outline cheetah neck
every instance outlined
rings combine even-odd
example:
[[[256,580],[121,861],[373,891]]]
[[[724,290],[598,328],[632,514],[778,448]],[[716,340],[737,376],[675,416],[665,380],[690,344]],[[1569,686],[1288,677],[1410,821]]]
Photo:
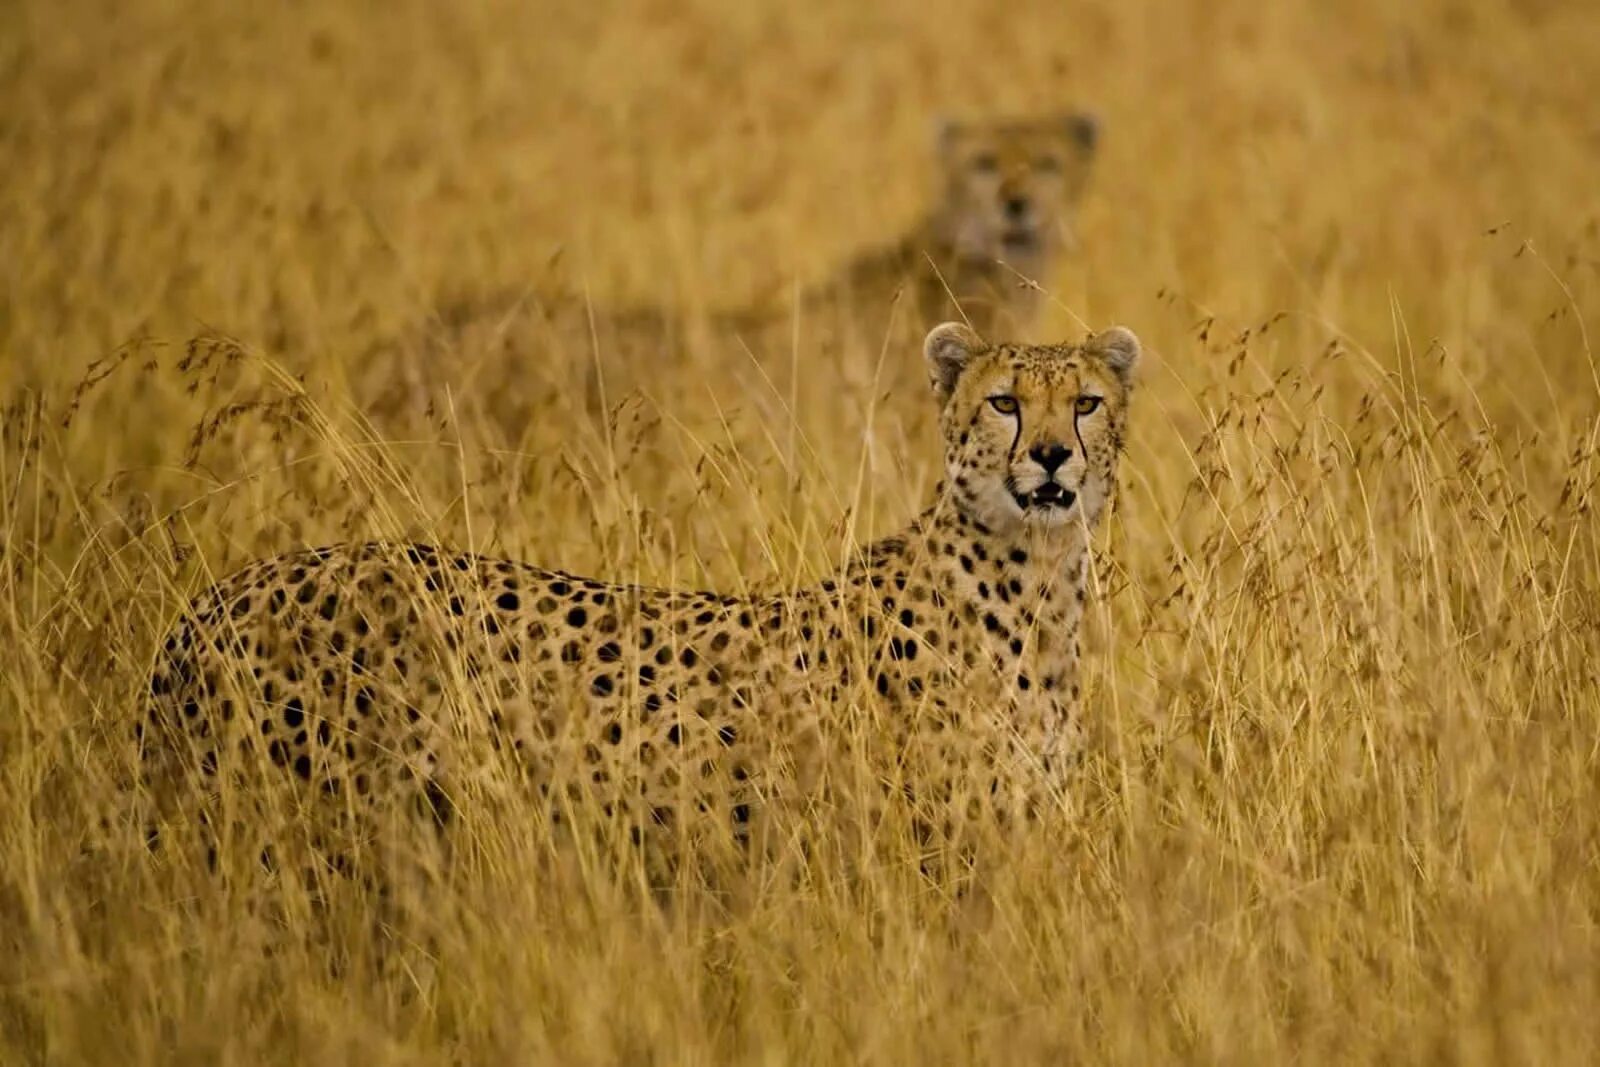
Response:
[[[1023,529],[1011,534],[991,531],[959,511],[942,490],[935,505],[921,515],[906,533],[892,541],[895,564],[923,574],[941,596],[956,633],[977,664],[994,666],[1000,683],[1009,688],[1021,717],[1017,725],[1026,740],[1047,752],[1057,749],[1072,732],[1078,694],[1079,632],[1084,609],[1088,558],[1088,529],[1080,523],[1049,530]]]
[[[955,223],[938,214],[928,216],[905,251],[906,269],[918,280],[924,317],[950,317],[938,309],[950,299],[979,333],[992,336],[1005,331],[1026,331],[1038,311],[1038,291],[1049,286],[1056,255],[1055,239],[1047,234],[1033,247],[1009,249],[1003,253],[977,249],[957,239]]]

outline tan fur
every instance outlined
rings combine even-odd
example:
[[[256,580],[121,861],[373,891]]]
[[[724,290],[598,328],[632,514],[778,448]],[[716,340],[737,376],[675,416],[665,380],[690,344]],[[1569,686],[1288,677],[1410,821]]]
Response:
[[[947,478],[929,507],[902,533],[870,545],[833,580],[792,594],[746,597],[601,582],[518,562],[423,546],[347,544],[255,562],[201,594],[172,631],[152,675],[150,713],[139,729],[145,784],[167,819],[197,819],[213,838],[265,849],[250,830],[269,805],[308,816],[314,851],[335,854],[373,835],[378,816],[421,812],[448,827],[462,795],[507,785],[531,795],[552,822],[593,810],[637,841],[670,846],[693,826],[713,825],[745,841],[773,803],[815,801],[854,702],[865,701],[887,728],[872,734],[882,781],[902,779],[935,809],[927,823],[952,835],[964,819],[1020,820],[1052,808],[1074,757],[1079,726],[1078,631],[1084,600],[1089,536],[1113,488],[1138,342],[1118,329],[1076,345],[986,345],[964,326],[946,324],[929,334],[924,349],[940,407]],[[1052,481],[1038,457],[1055,457]]]

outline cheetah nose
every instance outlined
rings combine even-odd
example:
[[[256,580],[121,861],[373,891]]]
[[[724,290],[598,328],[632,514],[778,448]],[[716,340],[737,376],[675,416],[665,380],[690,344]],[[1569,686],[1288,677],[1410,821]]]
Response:
[[[1059,444],[1052,443],[1044,445],[1034,445],[1029,450],[1029,456],[1043,468],[1047,476],[1051,476],[1071,455],[1070,450]]]
[[[1015,220],[1019,220],[1026,216],[1030,205],[1029,199],[1022,196],[1007,196],[1004,201],[1004,208],[1008,217]]]

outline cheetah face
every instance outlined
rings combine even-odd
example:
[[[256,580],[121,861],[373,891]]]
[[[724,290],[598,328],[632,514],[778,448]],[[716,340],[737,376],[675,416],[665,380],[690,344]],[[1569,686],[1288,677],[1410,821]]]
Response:
[[[942,216],[948,237],[965,258],[1026,264],[1029,259],[1040,259],[1064,240],[1070,240],[1070,216],[1085,186],[1098,135],[1097,123],[1091,117],[1075,113],[1030,119],[977,123],[946,123],[939,134],[939,156],[944,184]]]
[[[1095,524],[1110,495],[1120,449],[1134,367],[1141,351],[1136,337],[1123,327],[1112,328],[1077,345],[987,345],[965,325],[947,323],[932,330],[924,344],[935,393],[940,402],[948,486],[958,506],[972,519],[993,531]]]

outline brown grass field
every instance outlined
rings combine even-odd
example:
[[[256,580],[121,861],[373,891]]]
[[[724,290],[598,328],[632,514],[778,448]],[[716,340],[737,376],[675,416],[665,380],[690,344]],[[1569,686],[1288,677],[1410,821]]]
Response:
[[[931,1063],[1594,1062],[1600,1053],[1600,317],[1600,9],[1580,0],[1384,3],[737,3],[289,3],[25,0],[0,13],[0,987],[0,1063]],[[866,241],[893,238],[926,202],[933,117],[1092,106],[1106,132],[1075,255],[1051,283],[1047,335],[1126,323],[1148,348],[1117,505],[1101,536],[1084,683],[1093,740],[1071,810],[977,874],[987,906],[949,895],[887,851],[834,876],[757,883],[736,907],[709,898],[660,907],[594,865],[540,866],[519,822],[484,830],[486,860],[428,898],[413,968],[328,966],[331,941],[363,937],[364,921],[264,919],[247,892],[102,848],[97,833],[162,630],[203,582],[254,556],[337,540],[409,535],[613,577],[728,587],[814,578],[845,548],[907,520],[938,476],[934,415],[913,346],[808,351],[803,330],[769,353],[699,350],[609,397],[601,420],[574,397],[509,430],[475,420],[472,395],[520,387],[447,362],[427,376],[432,412],[406,415],[360,403],[362,382],[393,373],[377,346],[444,300],[556,281],[596,302],[720,308],[822,273]],[[583,356],[531,356],[528,382],[560,381],[545,361]]]

